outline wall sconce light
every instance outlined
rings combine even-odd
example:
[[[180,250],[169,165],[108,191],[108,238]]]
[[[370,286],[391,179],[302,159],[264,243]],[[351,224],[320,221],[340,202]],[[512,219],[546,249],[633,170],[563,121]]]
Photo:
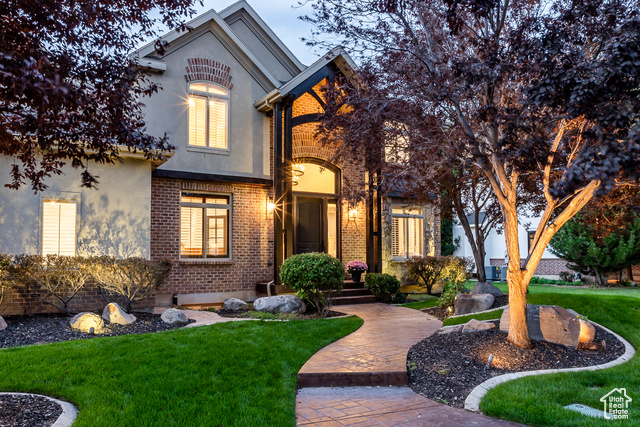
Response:
[[[274,203],[272,198],[267,198],[266,206],[266,210],[268,214],[273,214],[273,213],[275,209],[275,203]]]
[[[195,107],[195,101],[192,97],[188,98],[188,103],[190,107]]]
[[[352,208],[351,210],[350,208],[348,215],[349,215],[349,219],[356,219],[358,215],[358,212],[356,208]]]

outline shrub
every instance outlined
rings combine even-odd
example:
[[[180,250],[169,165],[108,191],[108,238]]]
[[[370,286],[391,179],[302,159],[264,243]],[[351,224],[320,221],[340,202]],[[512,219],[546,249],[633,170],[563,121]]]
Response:
[[[389,274],[369,273],[365,279],[365,285],[376,297],[380,301],[386,303],[402,303],[406,299],[402,293],[400,293],[400,281],[394,276]]]
[[[104,256],[91,259],[91,273],[96,282],[106,294],[120,296],[125,300],[126,310],[130,314],[132,304],[137,301],[142,300],[152,295],[167,279],[171,270],[171,261],[167,260],[157,261],[151,261],[141,258],[134,257],[125,259],[117,259],[113,257]]]
[[[568,281],[551,279],[547,279],[534,276],[535,277],[532,277],[529,283],[532,284],[550,284],[564,286],[579,286],[583,284],[581,281]]]
[[[280,278],[282,282],[297,292],[300,297],[308,301],[318,312],[322,316],[326,316],[330,310],[333,295],[341,292],[345,273],[342,263],[337,259],[325,253],[316,253],[312,252],[292,256],[286,259],[280,269]]]
[[[568,282],[573,282],[574,280],[574,274],[570,272],[564,271],[562,272],[560,272],[559,275],[560,280]]]
[[[13,287],[15,283],[10,272],[11,264],[12,266],[13,256],[5,254],[0,254],[0,305],[2,304],[4,296],[6,290]]]
[[[408,278],[416,285],[426,287],[427,291],[427,294],[431,295],[433,287],[441,280],[442,274],[446,264],[446,258],[437,256],[418,256],[407,259],[406,264]]]
[[[457,288],[464,289],[464,286],[474,268],[474,262],[468,258],[465,258],[453,256],[445,257],[445,265],[441,275],[444,283],[450,282]]]

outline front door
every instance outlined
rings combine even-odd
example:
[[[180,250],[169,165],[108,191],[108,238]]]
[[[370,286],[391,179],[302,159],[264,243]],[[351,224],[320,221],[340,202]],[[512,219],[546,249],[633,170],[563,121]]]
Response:
[[[321,198],[296,197],[296,202],[297,223],[296,232],[296,253],[321,252],[325,252],[325,244],[324,240],[325,234],[325,223],[324,200]]]

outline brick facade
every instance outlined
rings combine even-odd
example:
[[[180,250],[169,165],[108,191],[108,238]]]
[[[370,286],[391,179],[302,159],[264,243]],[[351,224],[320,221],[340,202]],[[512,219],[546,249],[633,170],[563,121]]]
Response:
[[[543,258],[538,265],[534,274],[540,276],[546,276],[551,275],[556,276],[560,273],[565,271],[568,272],[574,272],[566,266],[567,261],[561,259],[555,258]],[[501,267],[505,265],[504,259],[490,259],[490,266],[496,266]],[[522,258],[522,262],[526,261]]]
[[[206,58],[187,58],[186,74],[185,78],[187,82],[198,81],[206,81],[219,84],[229,89],[233,89],[233,85],[231,82],[230,67],[219,62]]]
[[[173,261],[173,269],[167,283],[158,290],[159,295],[207,293],[253,292],[258,282],[271,280],[273,276],[273,224],[272,215],[268,214],[266,208],[267,199],[272,196],[272,189],[263,186],[246,184],[226,184],[154,178],[152,184],[151,229],[151,259],[157,260],[165,258]],[[232,198],[231,228],[231,260],[208,260],[180,259],[180,196],[182,191],[231,194]]]

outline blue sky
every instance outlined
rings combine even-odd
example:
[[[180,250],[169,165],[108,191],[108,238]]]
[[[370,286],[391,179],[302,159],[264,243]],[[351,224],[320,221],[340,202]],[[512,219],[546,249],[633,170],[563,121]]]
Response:
[[[315,61],[319,56],[315,54],[300,41],[300,37],[309,37],[312,27],[308,24],[298,19],[300,15],[310,14],[312,9],[309,4],[298,8],[298,0],[248,0],[248,2],[267,24],[303,64],[309,65]],[[196,9],[199,14],[208,10],[213,9],[220,11],[237,1],[235,0],[204,0],[204,6],[196,5]]]

